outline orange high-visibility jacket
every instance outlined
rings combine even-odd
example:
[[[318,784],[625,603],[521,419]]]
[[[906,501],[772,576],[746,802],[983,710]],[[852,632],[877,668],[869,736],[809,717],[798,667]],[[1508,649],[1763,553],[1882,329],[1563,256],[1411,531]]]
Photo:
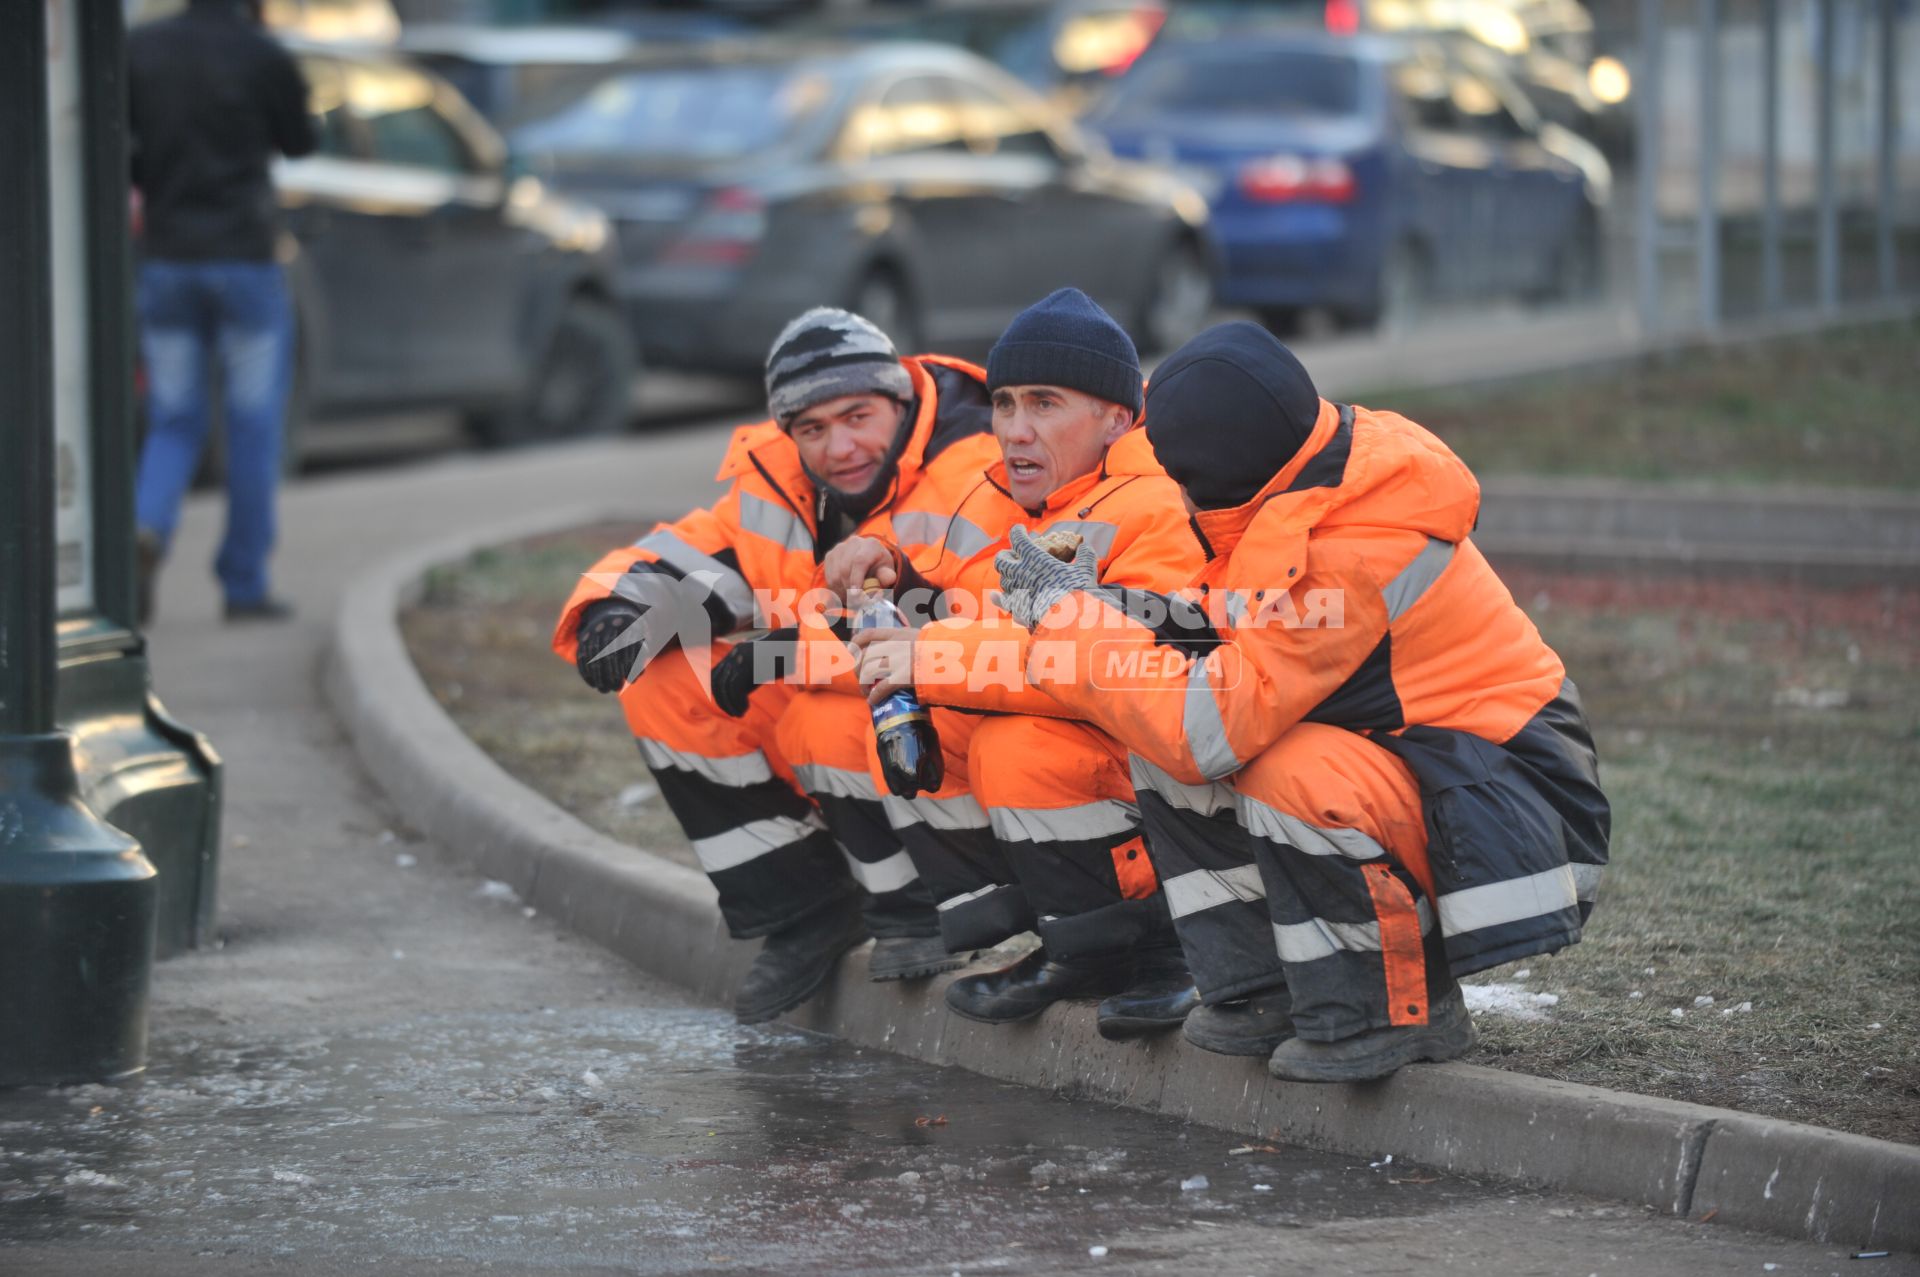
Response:
[[[1314,430],[1300,452],[1248,504],[1192,517],[1208,560],[1191,593],[1212,623],[1213,634],[1190,644],[1155,630],[1099,591],[1081,591],[1037,626],[1026,669],[1029,681],[1186,784],[1228,777],[1303,720],[1367,733],[1406,762],[1422,786],[1443,913],[1448,893],[1477,887],[1482,917],[1447,940],[1450,958],[1460,973],[1576,941],[1605,862],[1609,817],[1584,716],[1561,663],[1468,537],[1477,522],[1480,489],[1467,468],[1438,438],[1402,416],[1322,402]]]
[[[755,592],[800,599],[818,582],[818,493],[790,437],[771,420],[736,430],[716,478],[730,487],[715,504],[656,527],[633,544],[607,553],[582,577],[560,614],[552,640],[553,651],[572,662],[582,611],[610,595],[621,576],[639,563],[657,563],[678,577],[696,577],[708,585],[710,613],[717,606],[732,623],[715,625],[719,634],[767,625]],[[902,358],[912,380],[919,405],[890,490],[855,531],[860,535],[882,537],[931,563],[947,518],[997,450],[990,428],[983,369],[964,361],[933,354]]]
[[[922,627],[915,649],[914,687],[924,701],[955,708],[1061,717],[1066,710],[1060,702],[1027,684],[1023,673],[1032,636],[990,601],[999,584],[993,558],[1008,546],[1008,533],[1017,524],[1034,533],[1062,530],[1078,533],[1097,552],[1099,579],[1107,585],[1170,592],[1191,580],[1204,563],[1200,545],[1187,522],[1177,486],[1155,459],[1144,429],[1137,424],[1110,447],[1099,469],[1067,483],[1051,494],[1038,514],[1027,512],[1007,493],[1004,463],[996,461],[955,511],[940,542],[939,556],[923,575],[944,592],[946,604],[955,614]]]

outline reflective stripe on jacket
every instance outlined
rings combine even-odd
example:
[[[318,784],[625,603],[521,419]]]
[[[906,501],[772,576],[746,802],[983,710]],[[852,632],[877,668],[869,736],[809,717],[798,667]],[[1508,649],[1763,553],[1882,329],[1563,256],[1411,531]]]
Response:
[[[1606,859],[1609,817],[1583,712],[1560,661],[1469,539],[1478,515],[1479,489],[1466,467],[1439,439],[1404,417],[1323,402],[1313,433],[1298,455],[1246,505],[1192,518],[1209,558],[1190,593],[1212,622],[1212,633],[1175,646],[1098,591],[1073,596],[1082,611],[1042,621],[1026,666],[1027,679],[1185,784],[1229,778],[1298,723],[1313,721],[1368,734],[1404,759],[1422,785],[1439,897],[1486,888],[1480,899],[1502,901],[1484,936],[1449,937],[1449,954],[1459,972],[1576,940]]]
[[[1098,555],[1099,580],[1111,586],[1170,592],[1194,577],[1204,563],[1201,547],[1184,514],[1178,487],[1155,460],[1144,430],[1136,425],[1109,449],[1099,469],[1061,486],[1036,515],[1022,508],[1007,492],[1004,464],[996,462],[951,516],[927,579],[942,590],[956,614],[923,627],[915,651],[915,686],[925,701],[956,708],[1062,717],[1063,704],[1026,683],[1023,673],[1032,636],[989,600],[1000,586],[994,556],[1007,547],[1010,528],[1022,523],[1033,533],[1064,530],[1079,533]]]
[[[794,605],[818,581],[817,568],[826,547],[817,544],[817,490],[801,463],[797,447],[774,421],[737,428],[715,479],[731,486],[711,508],[697,509],[678,520],[656,526],[636,542],[607,553],[581,579],[560,614],[552,640],[553,651],[572,661],[581,614],[588,605],[611,596],[623,575],[639,563],[657,563],[673,575],[696,582],[706,591],[707,609],[721,634],[768,624],[755,592],[787,596]],[[968,362],[935,355],[902,358],[913,382],[919,406],[890,491],[855,531],[861,536],[897,537],[914,546],[915,530],[953,509],[997,450],[985,405],[984,371]],[[921,540],[921,553],[934,552]]]

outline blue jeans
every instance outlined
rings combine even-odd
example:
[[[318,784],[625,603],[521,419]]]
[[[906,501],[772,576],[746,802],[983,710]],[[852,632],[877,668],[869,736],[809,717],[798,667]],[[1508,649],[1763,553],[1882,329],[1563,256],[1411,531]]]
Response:
[[[290,303],[281,268],[271,261],[147,261],[140,266],[137,310],[148,386],[148,428],[136,484],[137,526],[156,535],[163,549],[172,539],[182,500],[201,459],[209,428],[209,378],[220,376],[227,437],[228,526],[214,566],[229,603],[250,605],[268,597],[267,560],[275,540],[275,495],[281,467],[283,421],[290,382],[293,329]]]

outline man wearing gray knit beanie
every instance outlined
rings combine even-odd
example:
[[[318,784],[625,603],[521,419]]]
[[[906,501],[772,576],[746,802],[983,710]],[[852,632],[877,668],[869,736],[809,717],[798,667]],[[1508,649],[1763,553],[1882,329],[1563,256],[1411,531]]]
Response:
[[[744,1023],[768,1020],[815,994],[844,951],[874,936],[866,972],[875,980],[921,978],[958,965],[941,939],[932,899],[902,847],[865,767],[873,730],[863,697],[795,685],[804,656],[800,626],[824,556],[862,531],[896,534],[907,554],[931,554],[955,503],[996,455],[982,370],[935,354],[902,358],[874,324],[845,310],[816,307],[788,324],[769,351],[765,377],[771,420],[734,430],[717,477],[726,488],[718,500],[605,555],[583,578],[561,616],[552,645],[595,691],[618,694],[628,728],[719,896],[720,910],[733,937],[765,939],[737,994],[735,1012]]]

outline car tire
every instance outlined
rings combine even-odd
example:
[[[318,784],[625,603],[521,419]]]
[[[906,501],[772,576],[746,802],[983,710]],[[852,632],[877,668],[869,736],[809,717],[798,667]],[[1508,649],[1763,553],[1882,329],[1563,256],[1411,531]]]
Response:
[[[613,434],[625,429],[632,419],[632,390],[638,364],[631,333],[613,305],[592,296],[578,295],[568,300],[556,323],[547,348],[518,401],[506,408],[476,415],[471,422],[474,434],[484,447],[510,447],[534,442]]]
[[[1169,247],[1155,263],[1134,327],[1146,352],[1167,353],[1200,332],[1213,306],[1213,281],[1207,265],[1196,244],[1184,239]]]
[[[1374,326],[1386,333],[1402,333],[1417,325],[1426,315],[1433,300],[1432,268],[1428,253],[1414,240],[1401,240],[1394,245],[1382,266]]]
[[[865,275],[853,294],[847,309],[869,320],[892,340],[897,351],[904,356],[924,352],[924,330],[921,318],[910,294],[896,273],[890,269],[876,269]]]
[[[1563,241],[1556,256],[1553,285],[1553,298],[1564,303],[1580,303],[1590,301],[1598,294],[1603,274],[1602,245],[1596,219],[1590,214],[1583,214],[1576,229]]]

